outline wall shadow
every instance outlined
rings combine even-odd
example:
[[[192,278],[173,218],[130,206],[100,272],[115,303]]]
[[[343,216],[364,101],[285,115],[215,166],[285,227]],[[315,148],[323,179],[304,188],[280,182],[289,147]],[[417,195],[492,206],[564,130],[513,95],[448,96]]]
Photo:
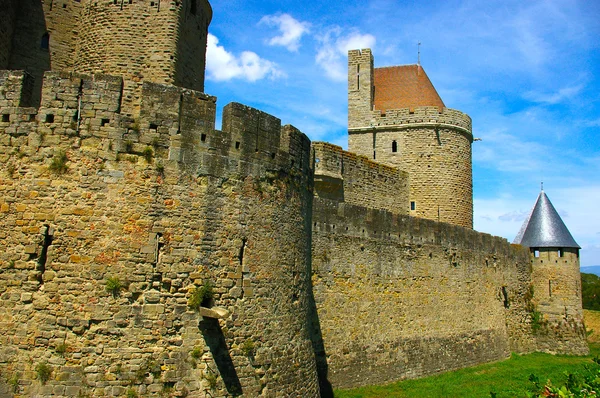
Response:
[[[328,367],[326,354],[317,309],[313,292],[313,288],[311,278],[309,278],[309,287],[308,302],[309,306],[308,311],[308,316],[310,336],[315,357],[318,378],[321,398],[333,398],[333,389],[331,384],[328,379]]]
[[[233,396],[242,396],[242,387],[227,346],[224,335],[217,319],[209,318],[203,318],[199,323],[199,328],[203,335],[204,339],[212,354],[219,372],[225,384],[227,391]]]

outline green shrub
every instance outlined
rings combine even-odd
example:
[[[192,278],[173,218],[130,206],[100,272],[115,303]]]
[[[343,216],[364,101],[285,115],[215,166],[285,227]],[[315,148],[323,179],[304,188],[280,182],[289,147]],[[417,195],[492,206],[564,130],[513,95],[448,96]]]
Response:
[[[209,386],[210,390],[214,390],[216,388],[217,384],[217,378],[215,374],[210,371],[206,373],[205,372],[204,378],[207,382],[208,386]]]
[[[157,163],[155,168],[158,175],[164,176],[165,167],[164,166],[161,162],[157,162]]]
[[[42,384],[45,384],[50,378],[52,373],[52,369],[49,365],[44,362],[41,362],[36,365],[35,370],[37,375],[38,381],[39,379]]]
[[[241,350],[244,355],[248,357],[250,357],[254,356],[255,350],[255,345],[253,340],[251,339],[247,339],[242,345]]]
[[[109,277],[106,281],[106,291],[112,294],[115,298],[120,296],[121,291],[124,287],[124,286],[118,277]]]
[[[128,153],[132,153],[133,151],[133,146],[134,146],[132,141],[131,140],[127,140],[126,142],[125,140],[125,151]]]
[[[147,163],[151,163],[154,153],[152,149],[153,148],[147,147],[143,150],[142,154]]]
[[[138,396],[137,392],[132,388],[131,388],[127,390],[126,395],[127,398],[137,398]]]
[[[65,152],[60,149],[54,156],[49,167],[50,171],[56,174],[63,174],[67,172],[68,168],[66,164],[68,160],[67,156]]]
[[[203,349],[200,347],[196,347],[190,352],[191,357],[197,360],[201,358],[203,354]]]
[[[192,309],[197,310],[201,307],[209,307],[213,298],[214,294],[212,286],[209,282],[205,282],[202,287],[196,287],[192,293],[188,301],[188,306]]]
[[[67,349],[68,348],[66,343],[62,343],[56,346],[55,351],[58,354],[62,356],[66,353]]]
[[[13,393],[17,393],[19,388],[19,382],[20,380],[19,373],[14,373],[7,381]]]

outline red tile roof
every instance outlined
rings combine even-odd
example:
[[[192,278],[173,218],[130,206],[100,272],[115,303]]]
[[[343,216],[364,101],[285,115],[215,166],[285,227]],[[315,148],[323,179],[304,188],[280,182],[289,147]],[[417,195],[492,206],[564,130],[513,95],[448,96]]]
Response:
[[[374,84],[375,88],[374,97],[374,106],[376,110],[386,111],[392,109],[412,108],[422,106],[436,106],[442,109],[445,105],[424,70],[420,65],[405,65],[401,66],[374,68]]]

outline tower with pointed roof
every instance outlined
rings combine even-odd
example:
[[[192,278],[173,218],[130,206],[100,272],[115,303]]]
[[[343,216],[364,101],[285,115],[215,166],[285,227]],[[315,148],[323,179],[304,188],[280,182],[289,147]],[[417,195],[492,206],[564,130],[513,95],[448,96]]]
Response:
[[[473,141],[471,121],[469,116],[459,111],[447,108],[420,64],[388,67],[374,68],[373,57],[370,49],[348,51],[348,96],[349,150],[381,163],[401,169],[409,174],[409,214],[415,216],[472,228],[473,218],[471,145]]]
[[[560,216],[542,189],[532,210],[513,243],[529,247],[531,255],[532,272],[531,277],[532,285],[532,325],[536,333],[537,350],[553,353],[575,353],[586,354],[588,349],[583,318],[579,256],[580,247],[573,238]]]

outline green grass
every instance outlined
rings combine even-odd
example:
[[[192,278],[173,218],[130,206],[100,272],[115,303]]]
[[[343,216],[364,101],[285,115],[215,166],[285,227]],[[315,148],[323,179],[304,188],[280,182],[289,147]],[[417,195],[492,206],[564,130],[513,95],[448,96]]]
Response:
[[[495,392],[497,398],[526,397],[527,392],[533,392],[533,385],[529,380],[530,374],[535,374],[543,387],[549,378],[554,386],[563,385],[567,378],[566,372],[583,374],[587,371],[585,367],[592,364],[592,357],[600,355],[600,344],[594,343],[590,345],[591,355],[583,357],[559,355],[555,356],[541,353],[536,353],[525,355],[513,355],[507,360],[459,370],[417,380],[408,380],[387,385],[366,387],[349,390],[335,390],[335,398],[413,397],[425,398],[456,397],[491,397],[490,392]]]

